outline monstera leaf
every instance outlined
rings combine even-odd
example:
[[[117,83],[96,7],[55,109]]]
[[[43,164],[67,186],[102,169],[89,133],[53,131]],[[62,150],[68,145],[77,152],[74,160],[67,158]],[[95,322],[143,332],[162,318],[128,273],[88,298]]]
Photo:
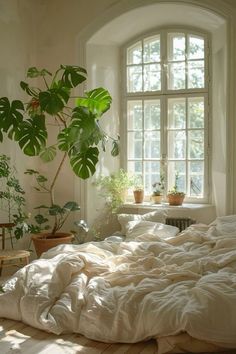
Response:
[[[61,69],[65,70],[62,76],[62,81],[66,87],[70,87],[71,88],[76,87],[81,83],[86,80],[86,75],[87,73],[85,69],[77,66],[69,66],[61,65]]]
[[[64,151],[69,152],[72,147],[72,143],[69,138],[70,130],[69,128],[65,128],[59,133],[57,137],[58,143],[58,148],[62,151]]]
[[[45,148],[41,150],[40,154],[40,158],[45,162],[50,162],[55,158],[57,151],[55,146],[53,144],[52,146],[46,147]]]
[[[47,131],[45,125],[45,117],[43,116],[38,116],[37,118],[31,119],[32,118],[25,120],[27,121],[22,122],[20,131],[17,138],[20,147],[26,155],[33,156],[35,156],[39,154],[44,146],[46,145],[47,135]]]
[[[98,88],[91,91],[85,93],[86,98],[78,98],[76,102],[77,106],[81,106],[88,107],[89,110],[98,118],[105,112],[110,108],[111,103],[112,99],[108,91],[102,88]]]
[[[76,107],[73,111],[71,122],[69,126],[61,131],[58,135],[59,148],[60,150],[69,152],[72,147],[76,146],[77,150],[80,150],[82,146],[86,149],[91,145],[95,143],[93,136],[94,132],[97,128],[96,122],[96,118],[93,113],[92,113],[85,107]]]
[[[4,97],[0,99],[0,130],[6,132],[7,132],[11,129],[15,130],[20,125],[23,120],[23,115],[22,111],[24,111],[24,106],[22,102],[17,100],[13,100],[11,104],[7,97]]]
[[[95,173],[96,167],[98,160],[99,151],[97,147],[89,147],[86,151],[71,155],[70,158],[70,163],[75,174],[79,177],[83,179],[87,179]]]
[[[41,109],[51,115],[55,115],[63,110],[63,109],[69,98],[69,93],[67,88],[61,87],[59,84],[58,87],[55,87],[39,93],[39,100]]]

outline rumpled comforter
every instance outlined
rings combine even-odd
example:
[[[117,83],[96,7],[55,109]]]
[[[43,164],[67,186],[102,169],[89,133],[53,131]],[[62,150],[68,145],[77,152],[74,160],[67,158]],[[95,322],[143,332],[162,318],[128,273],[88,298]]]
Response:
[[[224,227],[217,230],[217,226],[195,225],[168,241],[151,234],[143,234],[133,241],[117,243],[105,242],[93,242],[81,245],[61,245],[43,254],[41,258],[19,270],[3,287],[5,292],[0,294],[0,317],[14,319],[44,330],[58,334],[66,332],[77,332],[91,339],[109,342],[134,342],[184,333],[201,340],[220,343],[225,347],[236,348],[236,231],[224,232]]]

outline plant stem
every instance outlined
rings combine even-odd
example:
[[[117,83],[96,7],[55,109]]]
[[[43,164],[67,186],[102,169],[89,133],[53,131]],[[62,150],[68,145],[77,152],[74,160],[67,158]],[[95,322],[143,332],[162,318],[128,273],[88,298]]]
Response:
[[[67,156],[67,152],[65,152],[59,165],[53,180],[51,185],[49,189],[50,196],[51,206],[54,205],[54,190],[55,184],[57,180],[59,174],[61,170]],[[55,219],[54,226],[52,231],[52,235],[54,235],[58,228],[58,222],[57,217],[55,214]]]

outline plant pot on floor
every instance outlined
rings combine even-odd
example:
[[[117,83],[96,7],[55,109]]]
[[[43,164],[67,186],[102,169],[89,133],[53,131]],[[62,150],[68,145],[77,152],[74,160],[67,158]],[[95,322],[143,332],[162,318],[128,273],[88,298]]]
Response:
[[[57,232],[54,236],[50,233],[40,233],[32,235],[31,238],[34,244],[35,250],[38,257],[40,257],[43,252],[45,252],[51,248],[55,247],[60,244],[67,244],[71,243],[74,238],[73,234],[69,233]]]

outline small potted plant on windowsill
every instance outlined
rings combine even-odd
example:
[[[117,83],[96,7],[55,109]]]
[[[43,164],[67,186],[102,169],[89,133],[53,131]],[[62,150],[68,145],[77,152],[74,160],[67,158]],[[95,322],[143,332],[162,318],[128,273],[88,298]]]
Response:
[[[152,202],[155,204],[160,204],[162,200],[163,195],[162,197],[161,185],[162,187],[161,182],[155,182],[154,184],[153,182],[152,188],[153,186],[153,191],[151,197]]]
[[[139,204],[143,202],[144,198],[144,189],[142,185],[135,185],[133,189],[133,191],[134,199],[135,203],[139,203]]]
[[[174,206],[178,206],[182,205],[183,202],[185,197],[185,193],[179,190],[178,187],[178,183],[179,175],[180,174],[176,173],[175,180],[175,184],[171,190],[167,193],[167,197],[169,204],[170,205]]]

